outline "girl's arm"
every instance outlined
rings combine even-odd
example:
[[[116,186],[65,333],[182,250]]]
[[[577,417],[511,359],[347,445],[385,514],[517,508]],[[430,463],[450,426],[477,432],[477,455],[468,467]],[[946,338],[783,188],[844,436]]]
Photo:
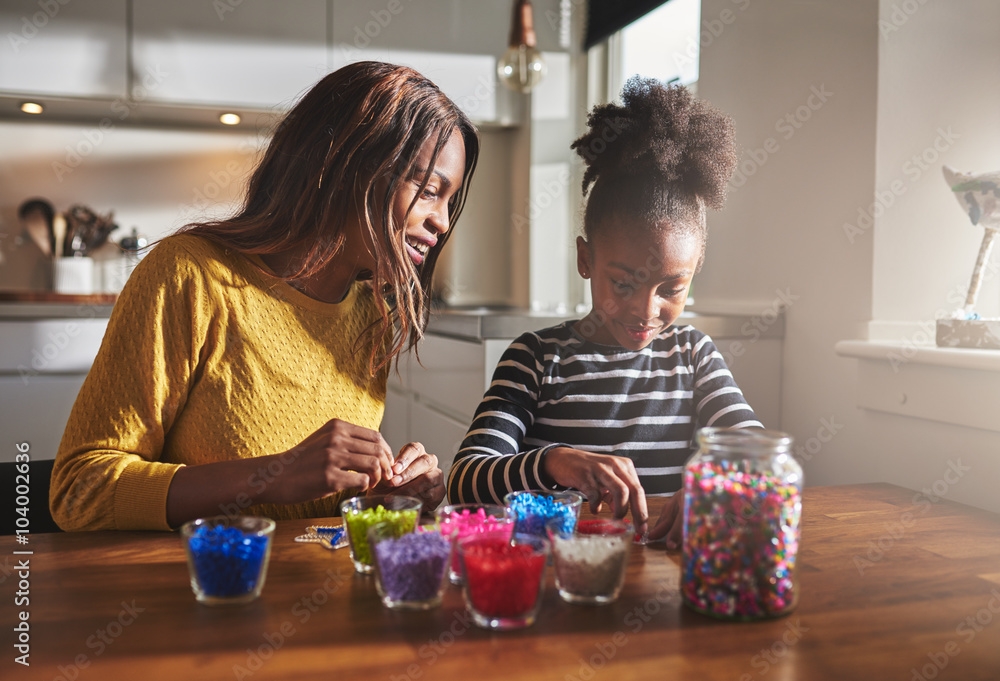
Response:
[[[476,412],[474,419],[460,447],[448,477],[448,496],[451,503],[503,503],[503,496],[512,491],[530,489],[557,489],[556,481],[546,473],[543,463],[546,455],[556,444],[535,447],[525,446],[523,442],[526,433],[534,419],[542,370],[540,344],[536,335],[528,333],[515,340],[502,356],[495,370],[491,384]]]
[[[722,356],[708,335],[701,334],[701,338],[694,340],[693,359],[695,364],[694,379],[694,395],[697,426],[728,428],[763,428],[763,426],[743,396]]]
[[[551,490],[571,488],[581,491],[588,499],[594,513],[603,501],[610,505],[616,517],[622,517],[631,510],[637,531],[646,532],[648,516],[645,497],[632,461],[624,457],[591,453],[559,443],[546,444],[535,448],[526,447],[523,442],[526,432],[535,419],[543,367],[544,352],[535,334],[525,334],[514,342],[503,355],[495,371],[491,385],[478,408],[474,419],[457,455],[449,476],[448,496],[452,503],[503,503],[504,495],[514,490],[534,489]]]

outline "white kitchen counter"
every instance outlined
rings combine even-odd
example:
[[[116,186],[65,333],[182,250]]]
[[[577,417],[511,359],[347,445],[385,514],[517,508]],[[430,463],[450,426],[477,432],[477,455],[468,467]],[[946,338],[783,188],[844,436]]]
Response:
[[[441,309],[433,312],[428,325],[428,333],[472,341],[480,341],[490,339],[512,339],[524,332],[549,327],[570,319],[580,319],[584,314],[561,314],[501,308],[477,308],[473,309]],[[756,339],[781,339],[784,335],[784,315],[780,314],[766,324],[760,323],[754,315],[742,314],[701,313],[685,311],[677,321],[678,325],[689,324],[714,338],[736,338],[742,335]]]

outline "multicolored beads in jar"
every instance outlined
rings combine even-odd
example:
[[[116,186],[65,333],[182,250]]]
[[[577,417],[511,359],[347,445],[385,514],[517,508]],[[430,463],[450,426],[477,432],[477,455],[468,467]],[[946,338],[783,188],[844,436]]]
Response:
[[[723,618],[750,620],[780,616],[794,610],[798,596],[795,568],[800,535],[801,507],[801,469],[785,450],[769,457],[739,456],[730,451],[722,455],[696,456],[687,464],[684,475],[685,502],[682,577],[682,596],[687,605],[702,613]]]

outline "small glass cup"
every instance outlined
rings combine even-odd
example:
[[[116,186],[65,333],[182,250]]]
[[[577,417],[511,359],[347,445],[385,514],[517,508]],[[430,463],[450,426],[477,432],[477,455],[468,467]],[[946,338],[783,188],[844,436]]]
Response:
[[[363,574],[370,574],[375,570],[368,542],[368,529],[375,524],[382,522],[390,523],[398,529],[400,534],[413,531],[417,523],[422,503],[419,499],[401,495],[373,495],[352,497],[341,502],[340,509],[347,532],[351,555],[356,571]]]
[[[488,629],[505,630],[531,626],[535,621],[540,608],[544,582],[545,568],[550,548],[549,539],[532,535],[511,535],[502,529],[467,535],[455,543],[465,579],[464,598],[468,610],[477,626]]]
[[[531,534],[546,538],[548,522],[554,518],[561,519],[561,527],[568,532],[572,532],[579,516],[584,497],[576,491],[561,491],[528,490],[508,493],[504,498],[508,516],[515,519],[514,534]]]
[[[442,535],[450,538],[452,543],[465,536],[489,530],[506,529],[509,537],[513,527],[513,519],[508,517],[505,507],[493,504],[455,504],[442,507],[436,511],[435,518]],[[463,582],[457,553],[453,553],[449,575],[450,583],[459,584]]]
[[[267,518],[248,516],[217,516],[194,520],[184,524],[181,529],[189,570],[191,587],[198,601],[207,605],[231,605],[247,603],[258,597],[265,583],[275,522]]]
[[[577,522],[575,531],[566,532],[560,525],[558,520],[549,521],[548,529],[552,550],[556,585],[561,598],[566,602],[584,604],[606,604],[616,601],[623,586],[633,535],[632,526],[623,520],[613,519],[585,519]]]
[[[427,610],[440,605],[447,582],[445,578],[452,553],[451,541],[440,532],[427,526],[415,532],[402,531],[398,524],[382,522],[368,528],[368,544],[374,561],[377,591],[384,606],[393,609]]]

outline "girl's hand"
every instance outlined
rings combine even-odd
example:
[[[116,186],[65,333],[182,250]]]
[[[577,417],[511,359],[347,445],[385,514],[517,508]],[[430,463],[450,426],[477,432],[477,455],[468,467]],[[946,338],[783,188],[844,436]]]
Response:
[[[392,451],[379,432],[333,418],[288,452],[255,459],[264,487],[256,501],[282,504],[295,503],[321,498],[351,488],[369,489],[392,475]],[[272,470],[278,467],[272,459],[282,464],[280,472],[276,473]]]
[[[432,510],[440,504],[445,495],[444,474],[438,466],[438,460],[436,456],[427,452],[420,442],[412,442],[403,447],[391,468],[391,475],[383,479],[370,493],[397,493],[415,497],[422,500],[425,512]]]
[[[635,531],[643,535],[648,529],[648,512],[645,495],[638,478],[633,462],[628,458],[610,455],[595,454],[567,447],[557,447],[546,452],[544,460],[545,471],[560,485],[576,489],[588,497],[591,513],[597,513],[603,503],[610,503],[615,518],[622,518],[631,509]]]
[[[666,501],[656,524],[649,534],[649,540],[655,540],[666,537],[666,547],[671,550],[679,548],[682,539],[683,525],[684,490],[683,488]]]

